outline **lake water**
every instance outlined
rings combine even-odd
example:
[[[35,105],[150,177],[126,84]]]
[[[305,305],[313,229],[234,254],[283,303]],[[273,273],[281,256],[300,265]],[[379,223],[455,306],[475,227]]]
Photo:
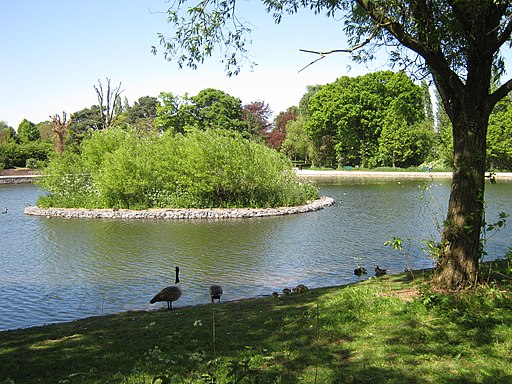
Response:
[[[337,204],[320,211],[282,217],[201,221],[114,220],[64,219],[26,216],[23,212],[25,206],[34,205],[40,192],[35,185],[0,185],[0,211],[8,207],[8,214],[0,214],[0,330],[27,327],[131,310],[148,310],[164,307],[165,303],[149,304],[149,299],[163,287],[173,284],[175,266],[180,265],[183,295],[173,306],[178,307],[209,302],[208,287],[214,283],[224,286],[223,300],[262,296],[302,283],[312,288],[350,283],[360,279],[352,273],[359,263],[368,269],[370,277],[376,264],[387,269],[389,273],[400,272],[407,268],[432,267],[432,262],[421,249],[421,239],[438,238],[435,224],[443,221],[449,192],[449,180],[432,181],[406,181],[352,180],[320,185],[321,193],[334,198]],[[497,212],[511,213],[512,182],[487,186],[486,195],[489,222],[495,221]],[[489,258],[501,257],[511,244],[512,224],[488,240]],[[411,240],[407,257],[382,244],[394,236]]]

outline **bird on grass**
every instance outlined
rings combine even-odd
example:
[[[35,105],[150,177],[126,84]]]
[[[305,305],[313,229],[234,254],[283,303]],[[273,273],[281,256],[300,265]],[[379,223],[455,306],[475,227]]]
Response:
[[[355,275],[360,276],[367,274],[367,272],[366,268],[362,267],[359,267],[355,269],[354,272]]]
[[[306,292],[309,291],[309,288],[306,286],[302,284],[300,284],[293,288],[293,293],[296,294],[301,294]]]
[[[172,303],[180,298],[182,294],[182,290],[180,286],[179,273],[179,267],[175,267],[175,285],[164,288],[151,299],[150,303],[153,304],[157,302],[166,301],[168,306],[168,310],[172,310]]]
[[[283,295],[287,296],[291,294],[292,291],[288,288],[284,288],[282,291]]]
[[[212,285],[209,289],[209,293],[211,298],[211,302],[214,303],[215,301],[213,300],[217,300],[218,304],[220,301],[220,299],[223,293],[223,289],[222,286],[218,285]]]
[[[375,269],[375,274],[376,276],[380,276],[385,275],[387,271],[386,269],[382,269],[378,266],[376,266]]]

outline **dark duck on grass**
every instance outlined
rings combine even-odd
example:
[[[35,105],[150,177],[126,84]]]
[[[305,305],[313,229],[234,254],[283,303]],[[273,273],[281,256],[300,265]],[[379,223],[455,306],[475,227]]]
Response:
[[[182,294],[182,291],[180,286],[179,273],[179,267],[175,267],[175,285],[164,288],[151,299],[150,303],[153,304],[157,302],[166,301],[170,311],[172,308],[172,303],[180,298]]]
[[[223,289],[222,286],[218,285],[212,285],[209,289],[209,293],[211,298],[211,302],[214,303],[215,301],[213,300],[217,300],[217,302],[220,302],[220,299],[223,293]]]
[[[377,276],[381,276],[386,274],[387,270],[385,269],[383,269],[378,266],[376,266],[375,269],[375,275]]]

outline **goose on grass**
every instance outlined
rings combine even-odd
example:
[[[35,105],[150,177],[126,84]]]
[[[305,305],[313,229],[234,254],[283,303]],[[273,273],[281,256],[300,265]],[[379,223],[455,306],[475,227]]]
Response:
[[[182,294],[182,291],[180,286],[179,273],[179,267],[175,267],[175,285],[164,288],[151,299],[150,303],[153,304],[157,302],[166,301],[170,311],[172,308],[172,303],[180,298]]]

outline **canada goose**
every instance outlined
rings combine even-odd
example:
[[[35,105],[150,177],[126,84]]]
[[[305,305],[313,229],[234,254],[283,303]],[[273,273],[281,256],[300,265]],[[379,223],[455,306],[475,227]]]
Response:
[[[167,287],[163,289],[152,298],[150,302],[151,304],[162,301],[166,301],[168,305],[168,309],[171,310],[172,308],[172,302],[176,301],[182,296],[182,291],[180,286],[179,273],[179,267],[175,267],[175,273],[176,277],[175,280],[175,285]]]
[[[212,303],[214,303],[214,300],[217,299],[219,303],[220,301],[220,299],[223,293],[223,288],[219,285],[212,285],[209,289],[209,295],[210,293]]]
[[[288,288],[284,288],[282,291],[283,294],[286,295],[286,296],[291,294],[291,290]]]
[[[274,291],[273,293],[272,291],[272,297],[275,298],[279,297],[279,294],[278,293]]]
[[[7,214],[8,213],[8,209],[6,206],[5,208],[2,212],[2,214]]]
[[[375,269],[375,275],[377,276],[381,276],[385,274],[386,274],[387,270],[386,269],[382,269],[378,266],[376,266]]]
[[[360,276],[367,274],[367,272],[366,268],[360,267],[359,267],[355,269],[354,272],[355,275]]]

